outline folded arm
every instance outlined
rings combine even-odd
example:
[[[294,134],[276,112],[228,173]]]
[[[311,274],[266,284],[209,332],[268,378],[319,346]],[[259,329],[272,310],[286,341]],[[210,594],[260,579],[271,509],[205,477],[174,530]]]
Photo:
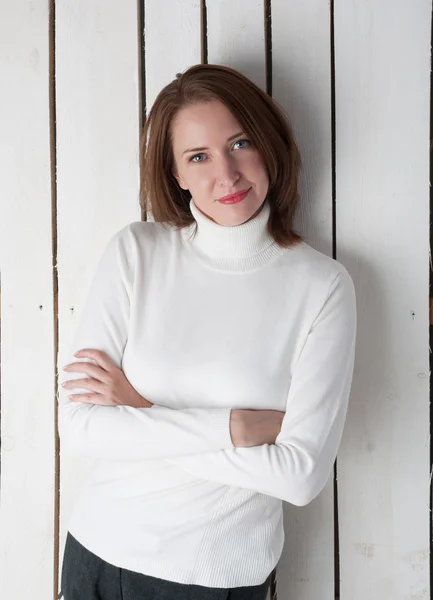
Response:
[[[59,387],[59,434],[63,451],[77,455],[99,458],[126,460],[140,460],[193,454],[234,447],[230,435],[230,408],[190,408],[178,410],[155,405],[151,408],[133,408],[129,406],[103,406],[69,401],[68,395],[89,392],[80,388],[65,388]],[[66,356],[59,357],[59,366],[78,361],[72,354],[84,348],[98,349],[107,353],[119,368],[127,341],[134,272],[134,245],[131,230],[127,226],[110,239],[99,262],[78,323],[71,346]],[[59,370],[59,383],[84,377],[81,373],[66,372]]]
[[[248,448],[223,449],[192,456],[183,456],[167,459],[171,463],[202,479],[254,490],[286,501],[296,505],[306,505],[316,497],[326,484],[333,466],[341,439],[349,400],[354,365],[356,330],[356,301],[353,283],[347,271],[343,269],[331,284],[327,300],[311,328],[294,370],[281,429],[274,445],[264,445]]]

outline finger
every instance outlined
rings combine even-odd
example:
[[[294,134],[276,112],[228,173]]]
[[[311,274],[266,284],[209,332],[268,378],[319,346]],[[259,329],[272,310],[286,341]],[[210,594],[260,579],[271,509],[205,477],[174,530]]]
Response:
[[[107,371],[111,371],[115,368],[118,368],[112,359],[103,351],[95,349],[83,349],[78,351],[73,355],[80,358],[84,357],[92,359],[96,361],[101,367]]]
[[[81,379],[72,379],[62,383],[61,386],[67,389],[78,388],[83,388],[87,390],[95,392],[100,394],[104,392],[105,386],[104,384],[92,378],[85,378]]]
[[[103,395],[97,394],[74,394],[69,396],[68,395],[68,399],[73,402],[78,402],[82,403],[99,405],[108,406],[114,406],[114,404],[108,401]]]
[[[80,361],[76,361],[65,366],[63,370],[67,372],[74,372],[83,373],[88,375],[94,379],[106,384],[109,382],[109,376],[106,370],[92,363]]]

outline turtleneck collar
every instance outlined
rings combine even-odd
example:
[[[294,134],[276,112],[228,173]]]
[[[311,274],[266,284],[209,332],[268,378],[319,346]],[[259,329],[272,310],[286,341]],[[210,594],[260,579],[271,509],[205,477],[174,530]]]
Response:
[[[275,256],[279,255],[284,250],[274,240],[267,230],[267,225],[270,213],[270,202],[266,199],[259,213],[252,219],[240,225],[234,226],[226,226],[215,223],[199,210],[191,198],[190,209],[195,221],[192,225],[182,230],[183,238],[192,251],[204,262],[210,266],[221,270],[238,271],[244,271],[259,267]]]

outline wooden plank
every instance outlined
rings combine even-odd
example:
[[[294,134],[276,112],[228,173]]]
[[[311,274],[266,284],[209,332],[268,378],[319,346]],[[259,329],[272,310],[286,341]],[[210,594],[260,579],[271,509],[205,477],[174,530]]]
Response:
[[[220,64],[235,68],[251,79],[262,89],[266,89],[264,8],[263,0],[238,0],[234,2],[230,0],[220,0],[216,2],[207,2],[207,31],[208,63]]]
[[[303,162],[300,180],[300,207],[294,224],[311,246],[332,257],[332,160],[330,42],[330,15],[328,3],[317,0],[272,0],[272,95],[286,111],[293,126]],[[279,600],[294,598],[298,600],[334,600],[334,556],[333,473],[326,486],[314,501],[305,507],[298,507],[284,503],[285,546],[277,571],[277,591]]]
[[[146,92],[146,108],[148,112],[157,95],[162,88],[175,78],[177,73],[181,72],[193,65],[201,62],[201,23],[200,0],[145,0],[145,70]]]
[[[429,567],[429,261],[429,115],[431,1],[384,0],[377,2],[335,2],[337,209],[338,257],[353,274],[357,290],[359,327],[355,373],[348,419],[338,462],[341,586],[341,600],[387,600],[426,599],[430,597]]]
[[[51,217],[50,120],[49,82],[49,26],[48,3],[18,0],[4,9],[0,23],[0,70],[3,79],[2,94],[0,161],[2,168],[1,184],[2,194],[0,222],[1,318],[1,480],[0,545],[0,597],[7,599],[24,599],[45,600],[52,598],[54,558],[53,547],[54,526],[55,436],[55,404],[52,236]]]
[[[201,40],[201,4],[199,0],[145,0],[145,79],[146,113],[148,113],[158,93],[180,73],[192,66],[201,62],[202,47]],[[146,220],[153,221],[151,210],[148,206]]]
[[[110,237],[127,223],[140,219],[139,194],[139,78],[137,4],[134,0],[129,0],[120,4],[96,0],[90,3],[58,3],[56,12],[57,84],[57,156],[59,311],[59,370],[65,364],[67,352],[80,316],[80,311],[101,254]],[[61,454],[60,565],[62,561],[68,518],[78,491],[88,475],[92,462],[72,459]]]

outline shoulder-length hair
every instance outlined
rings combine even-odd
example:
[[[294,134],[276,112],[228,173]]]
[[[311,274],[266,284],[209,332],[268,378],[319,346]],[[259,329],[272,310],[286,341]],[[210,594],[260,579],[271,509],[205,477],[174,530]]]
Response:
[[[229,109],[260,154],[268,174],[269,186],[267,197],[270,205],[270,214],[267,227],[269,233],[280,246],[292,247],[304,239],[292,229],[293,221],[298,202],[298,180],[301,163],[300,154],[288,119],[282,108],[268,95],[241,73],[229,67],[211,64],[201,64],[192,66],[163,88],[156,98],[144,124],[140,145],[141,176],[140,187],[140,203],[142,208],[150,207],[154,221],[181,228],[191,225],[194,221],[189,205],[191,194],[179,186],[173,174],[174,160],[172,148],[171,127],[174,118],[178,111],[185,106],[217,99]]]

